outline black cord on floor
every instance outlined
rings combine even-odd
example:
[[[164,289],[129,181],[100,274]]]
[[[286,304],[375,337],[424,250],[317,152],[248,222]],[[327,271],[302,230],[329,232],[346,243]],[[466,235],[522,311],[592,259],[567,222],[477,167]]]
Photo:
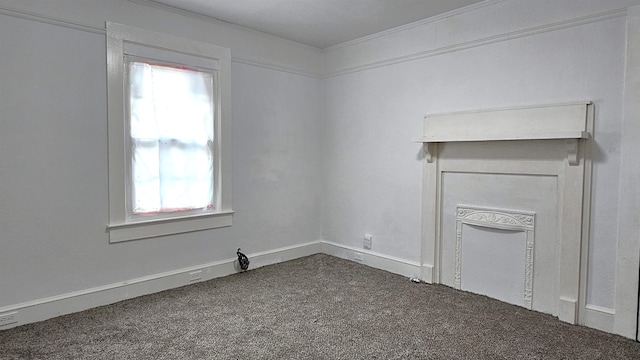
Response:
[[[243,270],[247,270],[250,262],[247,256],[240,251],[242,249],[238,248],[237,252],[238,260],[240,267]]]

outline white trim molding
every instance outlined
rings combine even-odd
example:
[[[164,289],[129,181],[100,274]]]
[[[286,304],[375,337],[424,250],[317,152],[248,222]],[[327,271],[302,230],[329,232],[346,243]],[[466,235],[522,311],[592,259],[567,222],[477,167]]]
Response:
[[[236,257],[212,262],[115,283],[26,302],[0,308],[0,314],[13,314],[15,322],[0,327],[3,330],[30,323],[46,320],[51,318],[117,302],[137,297],[171,289],[236,273],[240,271]],[[249,270],[319,253],[322,248],[322,244],[319,240],[302,244],[285,247],[262,252],[247,254],[251,261]],[[192,276],[196,273],[197,277]]]
[[[349,260],[393,273],[413,278],[418,278],[421,270],[419,262],[404,259],[363,249],[337,243],[325,240],[322,240],[322,253]]]
[[[373,34],[362,37],[324,48],[323,51],[330,51],[373,40],[379,38],[393,35],[408,30],[453,17],[454,16],[462,14],[501,2],[506,0],[486,0],[481,2],[473,4],[457,9],[438,15],[417,21]],[[129,0],[133,2],[137,0]]]
[[[73,21],[65,19],[62,19],[51,16],[46,16],[41,14],[37,14],[29,11],[13,9],[0,4],[0,14],[13,17],[42,23],[86,32],[98,34],[105,34],[106,32],[105,28],[103,27],[94,26],[77,21]]]
[[[232,206],[231,107],[231,54],[230,49],[210,44],[110,22],[106,22],[107,39],[108,141],[109,187],[109,223],[107,227],[111,243],[231,226],[233,213]],[[199,66],[207,65],[214,74],[216,80],[212,85],[215,92],[213,126],[212,133],[215,134],[213,145],[214,208],[182,213],[172,213],[168,216],[154,216],[144,220],[129,213],[132,206],[129,192],[131,175],[131,150],[128,142],[129,132],[129,120],[127,110],[127,95],[128,82],[125,70],[125,55],[147,56],[155,60],[170,61],[182,65],[186,60],[194,62]]]
[[[172,12],[198,19],[220,26],[230,28],[247,36],[272,42],[284,47],[289,47],[297,51],[304,53],[294,57],[297,64],[271,60],[266,56],[256,56],[256,52],[249,53],[246,49],[241,49],[234,47],[232,62],[293,74],[316,79],[323,78],[320,63],[321,52],[319,49],[256,31],[202,16],[191,14],[185,14],[180,10]],[[11,8],[0,3],[0,15],[4,15],[31,21],[97,34],[106,35],[106,27],[87,23],[82,20],[65,17],[56,16],[49,14],[38,13],[30,9]],[[169,11],[169,9],[155,3],[149,7],[164,11]],[[148,8],[148,4],[142,4],[145,0],[128,0],[135,5],[142,5]],[[309,60],[314,61],[304,61],[305,57]],[[238,40],[238,42],[246,43],[247,42]],[[285,50],[278,53],[286,53]],[[314,60],[317,56],[318,61]]]
[[[618,205],[619,213],[616,265],[615,292],[615,311],[613,332],[631,338],[636,338],[636,333],[640,325],[638,317],[638,298],[640,254],[640,102],[640,5],[629,9],[629,14],[627,18],[627,28],[626,65],[624,91],[623,122],[621,133],[622,139],[620,165],[620,193]]]
[[[454,52],[573,27],[624,17],[627,13],[628,2],[615,0],[604,2],[597,0],[584,0],[579,8],[566,2],[549,3],[543,8],[536,2],[522,0],[500,1],[484,1],[469,8],[470,11],[459,11],[407,25],[331,47],[323,50],[323,75],[328,78]],[[457,23],[466,23],[468,31],[452,31],[451,26]],[[504,13],[512,14],[509,18],[495,16]],[[491,27],[484,26],[488,18],[492,23]],[[432,34],[450,34],[450,36],[436,36]]]
[[[422,228],[422,280],[431,283],[442,283],[443,205],[443,178],[446,173],[546,176],[556,177],[558,186],[557,207],[559,222],[556,233],[559,267],[555,275],[558,286],[556,314],[561,320],[577,324],[581,310],[579,306],[581,277],[587,264],[581,261],[588,246],[588,234],[582,234],[588,228],[589,214],[590,189],[591,167],[589,135],[593,132],[593,106],[589,101],[557,105],[537,105],[526,108],[487,110],[426,116],[423,136],[416,140],[422,143],[426,155],[423,163]],[[533,228],[523,227],[527,233],[527,246],[533,246]],[[469,219],[458,214],[458,223]],[[570,147],[564,142],[571,140]]]

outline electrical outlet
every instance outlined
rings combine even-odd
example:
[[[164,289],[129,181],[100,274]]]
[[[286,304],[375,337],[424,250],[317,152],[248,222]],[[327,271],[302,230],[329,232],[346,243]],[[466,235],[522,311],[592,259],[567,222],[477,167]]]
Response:
[[[201,270],[197,270],[197,271],[190,272],[189,276],[190,278],[190,282],[192,282],[197,281],[202,279],[202,272]]]
[[[354,261],[362,263],[363,261],[363,254],[359,252],[354,252],[353,259],[354,257]]]
[[[17,312],[8,312],[10,313],[6,313],[0,314],[0,327],[19,322],[18,321]]]
[[[371,249],[372,247],[373,234],[366,233],[364,234],[363,245],[364,249]]]

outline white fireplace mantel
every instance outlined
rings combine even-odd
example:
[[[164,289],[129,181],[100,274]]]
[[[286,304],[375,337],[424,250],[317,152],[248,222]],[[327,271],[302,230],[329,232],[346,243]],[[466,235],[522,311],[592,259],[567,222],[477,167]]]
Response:
[[[448,219],[456,215],[443,212],[443,199],[452,197],[444,184],[447,176],[474,176],[481,174],[492,176],[496,179],[506,179],[514,175],[534,179],[542,177],[556,179],[557,193],[550,203],[557,204],[558,226],[552,228],[557,248],[550,263],[557,264],[552,287],[556,290],[555,299],[548,304],[549,297],[537,298],[534,290],[532,308],[546,309],[566,322],[576,323],[591,315],[585,305],[585,284],[588,246],[591,178],[590,140],[593,129],[593,104],[584,102],[431,115],[425,116],[423,135],[412,140],[422,144],[425,156],[423,164],[422,217],[422,250],[421,259],[423,280],[430,283],[444,283],[455,287],[451,267],[450,250],[443,256],[443,244],[449,248],[456,240],[442,234],[455,234],[455,229],[442,228],[444,216]],[[481,194],[488,182],[481,186],[470,182],[468,187]],[[529,205],[526,201],[516,205],[526,212]],[[534,258],[534,263],[541,261],[540,266],[545,267],[545,259]],[[504,192],[502,196],[510,196],[509,191],[519,191],[512,189]],[[464,204],[483,207],[482,203]],[[443,269],[443,261],[448,263]],[[540,278],[542,282],[551,280]]]
[[[543,140],[566,139],[586,139],[590,138],[589,132],[576,130],[577,131],[565,131],[561,132],[557,131],[553,131],[537,133],[499,134],[503,136],[481,136],[469,134],[466,136],[459,136],[455,134],[434,134],[432,133],[427,136],[413,139],[414,142],[427,143],[457,142],[470,141],[494,141],[527,140]]]
[[[432,115],[425,116],[424,136],[413,138],[413,142],[423,143],[427,162],[433,162],[434,144],[438,143],[455,142],[514,141],[519,140],[566,140],[567,158],[570,165],[574,166],[578,165],[578,154],[579,140],[591,138],[588,119],[591,115],[592,106],[590,102],[573,103],[506,109],[474,111]]]

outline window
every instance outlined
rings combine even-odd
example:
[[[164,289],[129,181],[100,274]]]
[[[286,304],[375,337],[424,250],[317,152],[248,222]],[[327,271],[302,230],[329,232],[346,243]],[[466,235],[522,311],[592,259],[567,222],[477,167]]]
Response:
[[[109,192],[110,222],[108,226],[110,243],[229,226],[232,218],[231,202],[230,125],[230,50],[221,47],[107,22],[109,157]]]
[[[213,146],[214,136],[213,127],[214,121],[213,74],[192,69],[152,63],[136,59],[127,63],[129,86],[129,105],[128,110],[130,139],[131,175],[132,184],[130,188],[132,203],[130,207],[134,215],[149,215],[189,211],[199,209],[210,209],[214,207],[214,151]]]

